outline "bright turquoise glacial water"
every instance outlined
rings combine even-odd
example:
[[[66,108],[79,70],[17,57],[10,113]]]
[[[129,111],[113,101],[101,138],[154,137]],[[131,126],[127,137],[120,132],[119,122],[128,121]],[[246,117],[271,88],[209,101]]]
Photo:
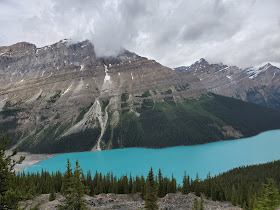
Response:
[[[44,169],[50,172],[59,170],[64,173],[67,159],[68,157],[72,163],[72,167],[75,163],[76,159],[78,159],[81,167],[85,173],[89,170],[93,173],[97,170],[102,173],[112,172],[118,176],[125,174],[134,176],[143,174],[145,177],[152,166],[156,173],[160,167],[163,174],[169,177],[173,174],[176,179],[181,182],[185,170],[194,179],[197,172],[200,178],[205,178],[209,171],[212,176],[224,172],[236,167],[255,164],[264,163],[280,159],[280,130],[274,130],[265,132],[253,137],[243,139],[228,141],[223,141],[201,145],[193,146],[182,146],[160,149],[130,148],[96,152],[90,152],[70,153],[59,155],[41,162],[24,170],[27,172],[36,172]]]

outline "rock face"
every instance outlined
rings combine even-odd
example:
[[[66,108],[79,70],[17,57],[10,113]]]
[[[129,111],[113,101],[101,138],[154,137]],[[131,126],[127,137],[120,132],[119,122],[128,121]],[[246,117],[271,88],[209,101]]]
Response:
[[[250,102],[262,105],[279,110],[280,110],[280,70],[278,67],[274,66],[269,63],[261,67],[255,67],[243,69],[239,68],[235,66],[229,66],[222,64],[210,64],[203,58],[188,67],[183,67],[174,68],[179,71],[185,71],[190,72],[200,78],[200,80],[205,88],[210,91],[218,94],[239,99]]]
[[[102,210],[109,209],[132,210],[137,209],[144,209],[144,201],[139,194],[103,194],[92,197],[86,195],[84,198],[89,209],[98,209]],[[168,194],[164,197],[159,199],[158,200],[159,209],[164,210],[191,210],[193,205],[194,200],[196,197],[199,201],[201,199],[191,193],[184,195],[181,193],[174,194]],[[49,196],[48,194],[44,194],[36,197],[32,200],[25,201],[20,203],[20,206],[24,207],[28,209],[34,208],[38,203],[39,205],[38,209],[51,210],[57,209],[58,205],[63,203],[63,196],[57,193],[57,199],[53,201],[48,201]],[[227,202],[221,202],[204,199],[204,204],[205,210],[241,210],[241,208],[234,206]]]
[[[159,100],[169,96],[157,93],[173,89],[173,95],[178,101],[190,97],[194,97],[207,92],[202,86],[198,78],[187,72],[176,72],[153,61],[125,50],[115,57],[109,57],[97,58],[93,46],[89,41],[72,44],[65,40],[52,45],[40,48],[28,43],[20,43],[7,47],[0,47],[0,103],[1,125],[8,129],[13,135],[16,145],[20,145],[25,150],[42,141],[42,134],[48,138],[55,140],[78,133],[91,138],[91,142],[83,142],[87,149],[100,150],[100,144],[107,125],[108,117],[112,125],[118,123],[120,110],[128,110],[141,106],[142,100],[141,95],[147,91],[154,90],[152,98]],[[188,87],[179,92],[175,87],[188,84]],[[128,104],[121,103],[127,97]]]

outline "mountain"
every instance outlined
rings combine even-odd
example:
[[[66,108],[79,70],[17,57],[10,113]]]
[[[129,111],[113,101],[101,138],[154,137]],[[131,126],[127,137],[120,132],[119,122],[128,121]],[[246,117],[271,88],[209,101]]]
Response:
[[[34,153],[52,153],[96,150],[129,147],[148,147],[157,148],[171,146],[200,144],[214,141],[239,138],[254,135],[266,130],[280,128],[280,112],[271,109],[234,99],[210,93],[209,88],[199,75],[203,75],[202,69],[210,65],[203,59],[187,71],[183,70],[175,71],[156,62],[124,50],[114,57],[97,57],[92,44],[88,41],[72,43],[66,39],[52,45],[40,48],[32,44],[23,42],[10,46],[0,47],[0,125],[9,131],[14,139],[13,146],[19,146],[20,151],[28,151]]]
[[[188,70],[192,72],[196,73],[198,69],[209,67],[209,63],[203,58],[199,59],[201,60],[195,62],[195,63],[190,66],[183,66],[175,68],[174,70],[180,71],[181,70]]]
[[[201,59],[192,65],[188,67],[183,66],[174,69],[181,72],[183,71],[187,71],[198,77],[203,85],[207,90],[217,94],[235,98],[254,103],[262,105],[275,109],[279,111],[280,109],[280,70],[279,68],[268,63],[263,66],[259,67],[255,67],[243,69],[239,68],[235,66],[230,66],[222,64],[209,64],[205,59]]]

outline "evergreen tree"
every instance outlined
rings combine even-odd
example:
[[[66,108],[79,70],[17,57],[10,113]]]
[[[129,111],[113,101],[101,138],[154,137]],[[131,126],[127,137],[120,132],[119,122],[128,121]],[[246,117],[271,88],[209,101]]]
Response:
[[[52,201],[56,199],[56,195],[54,191],[52,191],[49,196],[49,201]]]
[[[132,193],[133,182],[131,174],[130,173],[129,184],[129,193]]]
[[[210,177],[211,179],[210,173],[210,171],[207,175],[206,181],[204,182],[206,182],[205,185],[205,195],[208,197],[212,196],[211,195],[211,184]]]
[[[158,197],[160,197],[160,198],[164,196],[165,194],[163,182],[163,177],[160,169],[159,168],[158,177]]]
[[[193,205],[192,210],[198,210],[199,208],[199,204],[197,198],[195,198],[194,201]]]
[[[238,199],[236,190],[234,184],[232,187],[231,198],[231,202],[235,207],[237,205],[237,201]]]
[[[247,210],[248,208],[246,201],[244,201],[242,205],[242,209]]]
[[[276,187],[275,181],[272,179],[268,179],[268,183],[263,185],[265,187],[263,196],[259,199],[257,205],[257,209],[264,210],[270,210],[274,209],[278,206],[280,205],[280,200],[279,191]]]
[[[200,199],[199,208],[197,209],[202,210],[206,209],[204,207],[204,203],[202,195],[201,195]]]
[[[146,186],[145,177],[144,179],[143,175],[141,175],[140,184],[141,182],[141,194],[142,198],[146,199],[145,198],[146,190]]]
[[[122,182],[121,183],[122,189],[121,193],[124,194],[128,194],[129,192],[129,185],[127,176],[126,175],[122,177]]]
[[[175,177],[174,179],[173,175],[172,173],[171,183],[169,180],[167,187],[167,192],[170,193],[176,193],[177,187]]]
[[[9,145],[12,141],[12,140],[4,131],[0,130],[0,209],[10,209],[17,208],[18,201],[18,197],[17,193],[12,187],[12,180],[14,176],[15,175],[13,170],[15,165],[21,163],[25,158],[25,156],[21,156],[18,161],[11,158],[17,154],[17,149],[13,150],[12,154],[10,155],[6,155],[6,150]]]
[[[184,173],[183,182],[182,192],[183,194],[187,194],[191,191],[190,190],[189,175],[188,178],[185,171]]]
[[[199,181],[200,181],[198,173],[196,174],[196,178],[193,183],[193,189],[194,191],[196,196],[200,196],[201,191],[200,190],[199,185]]]
[[[68,159],[67,166],[67,170],[65,174],[66,176],[70,175],[70,181],[66,178],[64,182],[67,182],[62,186],[67,187],[65,186],[69,187],[64,191],[66,196],[65,205],[60,207],[60,209],[75,210],[80,210],[87,209],[87,208],[83,199],[84,194],[87,192],[86,188],[83,183],[81,179],[82,175],[82,170],[79,165],[78,160],[76,162],[76,166],[74,170],[74,174],[72,175],[71,165],[69,160]]]
[[[255,193],[254,197],[252,210],[253,209],[257,209],[258,203],[257,198]]]
[[[61,189],[62,194],[67,195],[65,194],[69,194],[68,189],[69,191],[71,180],[71,179],[73,175],[71,167],[71,164],[69,159],[67,159],[67,163],[66,168],[67,168],[63,178]]]
[[[49,201],[52,201],[56,199],[56,195],[55,190],[54,181],[52,178],[50,181],[50,190]],[[53,178],[54,177],[53,172],[51,177]]]
[[[145,204],[145,209],[151,210],[158,209],[157,200],[157,196],[156,187],[155,185],[153,172],[152,167],[148,175],[146,182],[146,187]]]

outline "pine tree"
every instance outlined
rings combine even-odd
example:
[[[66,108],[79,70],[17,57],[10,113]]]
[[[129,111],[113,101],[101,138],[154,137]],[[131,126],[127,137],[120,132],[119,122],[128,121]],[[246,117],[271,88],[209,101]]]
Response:
[[[252,209],[257,209],[258,203],[256,193],[254,196],[253,205]]]
[[[197,198],[195,198],[194,201],[193,205],[192,210],[198,210],[199,206],[199,204]]]
[[[202,195],[200,198],[199,208],[197,209],[202,210],[206,209],[204,207],[204,203]]]
[[[231,198],[231,202],[235,207],[237,205],[237,201],[238,197],[237,199],[237,194],[234,184],[232,187]]]
[[[163,182],[163,177],[160,169],[159,168],[158,177],[158,197],[160,197],[160,198],[164,196],[165,194]]]
[[[242,205],[242,209],[247,210],[248,208],[246,201],[244,201]]]
[[[132,193],[133,181],[131,174],[130,173],[129,184],[129,193]]]
[[[172,175],[171,182],[169,179],[167,187],[167,193],[176,193],[177,187],[175,178],[173,177],[173,173]]]
[[[141,182],[141,194],[142,198],[146,199],[145,198],[146,190],[146,186],[145,177],[144,179],[143,175],[141,175],[140,184]]]
[[[157,200],[157,195],[156,188],[154,180],[153,172],[152,167],[148,175],[146,182],[146,187],[145,204],[145,209],[151,210],[158,209]]]
[[[196,174],[196,178],[193,183],[193,188],[196,196],[200,196],[200,194],[199,181],[200,181],[198,173]]]
[[[65,177],[63,186],[65,197],[66,197],[64,206],[60,206],[60,209],[75,210],[80,210],[87,209],[87,208],[83,199],[84,194],[87,192],[86,188],[81,180],[82,172],[82,170],[79,165],[78,160],[76,162],[76,166],[74,170],[74,174],[72,176],[72,171],[70,162],[68,159],[67,164],[67,170],[65,174]],[[71,177],[70,178],[70,179],[67,178]]]
[[[52,201],[56,199],[56,195],[54,191],[52,191],[49,196],[49,201]]]
[[[74,171],[74,175],[72,181],[75,190],[73,193],[75,199],[74,208],[75,210],[86,209],[88,209],[87,208],[84,202],[83,197],[87,191],[87,189],[86,188],[81,180],[81,178],[83,174],[82,170],[79,165],[78,160],[76,162],[76,166]]]
[[[205,193],[207,197],[210,197],[211,195],[211,184],[210,180],[211,176],[210,175],[210,171],[207,175],[205,186]]]
[[[4,131],[0,130],[0,209],[12,209],[17,207],[18,201],[18,197],[17,193],[12,187],[12,179],[13,179],[15,175],[13,171],[16,164],[20,164],[25,158],[25,156],[21,156],[18,160],[12,160],[12,156],[13,157],[18,153],[17,149],[13,150],[12,154],[10,155],[6,155],[5,151],[9,145],[12,141],[12,140]]]
[[[185,171],[184,173],[183,182],[182,192],[183,194],[187,194],[191,191],[190,190],[189,175],[188,178]]]
[[[265,187],[263,196],[259,199],[257,205],[257,209],[264,210],[270,210],[274,209],[278,206],[280,205],[280,198],[279,191],[276,187],[275,181],[272,179],[268,179],[268,183],[263,185]]]
[[[71,167],[71,164],[69,159],[67,159],[67,163],[66,168],[67,168],[62,181],[61,191],[63,195],[69,194],[68,189],[69,191],[71,180],[71,179],[73,175]]]
[[[50,190],[49,201],[52,201],[56,199],[56,195],[55,190],[54,181],[55,180],[51,179],[50,184]],[[53,173],[52,175],[52,179],[54,177]]]
[[[122,185],[121,183],[122,187],[122,192],[120,193],[127,194],[129,193],[129,185],[127,176],[126,175],[122,177]]]

